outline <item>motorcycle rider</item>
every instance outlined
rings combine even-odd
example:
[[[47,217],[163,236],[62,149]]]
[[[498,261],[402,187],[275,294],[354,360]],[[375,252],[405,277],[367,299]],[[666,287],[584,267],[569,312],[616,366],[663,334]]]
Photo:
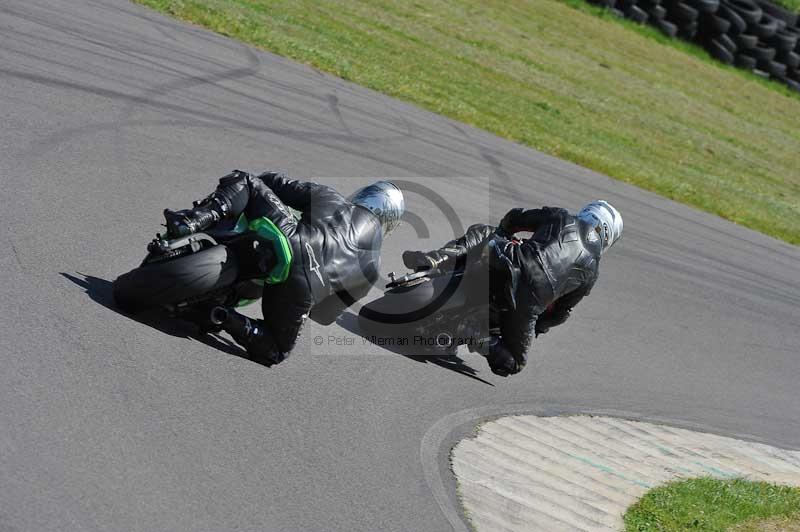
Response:
[[[407,251],[402,254],[406,266],[417,271],[453,268],[456,260],[467,261],[467,274],[477,264],[488,265],[490,328],[499,326],[500,336],[491,343],[486,354],[492,372],[504,376],[518,373],[525,365],[532,336],[546,333],[552,327],[564,323],[577,303],[590,292],[598,276],[598,268],[601,257],[622,235],[623,225],[621,214],[606,201],[596,200],[586,205],[575,216],[561,208],[545,207],[531,210],[513,209],[506,214],[497,228],[482,224],[472,225],[463,236],[432,252]],[[529,239],[518,241],[513,234],[524,231],[533,233]]]
[[[257,220],[272,238],[266,241],[257,231],[247,232],[243,249],[253,257],[242,267],[256,270],[258,276],[266,279],[262,295],[263,320],[248,318],[229,308],[216,307],[200,322],[201,328],[213,329],[208,320],[227,332],[257,361],[270,365],[284,360],[293,348],[305,318],[310,314],[319,323],[331,324],[345,308],[367,294],[379,275],[382,238],[399,225],[404,209],[404,198],[399,188],[389,181],[379,181],[360,189],[348,200],[330,186],[292,180],[282,173],[268,172],[253,176],[246,172],[235,170],[221,179],[215,191],[190,209],[179,211],[164,210],[169,236],[178,237],[201,231],[215,224],[236,221],[242,212],[249,221]],[[299,220],[291,213],[289,207],[301,212]]]

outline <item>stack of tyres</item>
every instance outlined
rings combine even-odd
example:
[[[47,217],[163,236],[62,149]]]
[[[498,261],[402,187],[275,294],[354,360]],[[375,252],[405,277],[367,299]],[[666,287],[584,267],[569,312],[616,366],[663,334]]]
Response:
[[[736,45],[731,39],[728,34],[732,23],[720,13],[720,0],[710,0],[704,4],[708,8],[701,13],[700,18],[698,37],[701,42],[712,56],[727,64],[731,64],[734,60],[733,55],[736,51]]]
[[[761,8],[752,0],[722,0],[721,14],[727,18],[731,23],[729,34],[736,42],[738,46],[736,58],[736,64],[742,68],[753,70],[757,74],[768,78],[773,70],[777,72],[780,68],[772,69],[771,65],[775,56],[775,50],[761,41],[760,37],[774,33],[777,29],[773,20],[766,18]]]
[[[797,16],[765,0],[721,0],[719,13],[731,23],[727,34],[734,40],[737,47],[734,60],[737,66],[751,70],[758,75],[783,81],[797,89],[797,82],[789,78],[791,73],[796,73],[800,57],[795,51],[800,33],[796,27]]]
[[[696,39],[713,57],[722,62],[729,65],[734,63],[738,47],[737,43],[730,37],[731,25],[730,20],[724,16],[727,12],[720,0],[693,0],[698,7],[702,6],[699,31]]]
[[[617,7],[623,14],[627,18],[642,25],[650,19],[650,13],[640,6],[641,1],[633,0],[617,0]],[[647,4],[658,6],[658,0],[654,4],[648,0]]]
[[[728,26],[725,36],[729,42],[727,48],[730,59],[729,63],[734,63],[739,67],[751,70],[757,66],[751,51],[757,46],[757,37],[746,32],[749,20],[756,19],[761,15],[752,11],[746,4],[749,0],[721,0],[717,14],[718,18],[727,22]]]
[[[671,38],[676,36],[678,31],[678,27],[667,19],[667,9],[661,4],[661,0],[637,0],[637,6],[648,15],[647,21],[652,25],[656,27],[663,33]]]
[[[768,0],[589,0],[609,8],[619,15],[641,23],[648,22],[670,37],[680,37],[687,40],[693,40],[704,46],[713,57],[726,64],[733,64],[763,77],[781,81],[800,92],[800,17]]]
[[[762,21],[774,21],[775,32],[767,35],[763,40],[767,46],[775,49],[775,55],[771,64],[766,64],[767,67],[777,70],[776,74],[768,70],[772,76],[783,81],[796,90],[800,91],[800,40],[800,28],[798,28],[798,15],[764,0],[756,0],[757,5],[762,9]],[[773,64],[784,65],[782,67]]]
[[[678,27],[677,36],[687,40],[691,40],[695,38],[699,29],[701,8],[703,7],[704,2],[695,2],[695,0],[664,0],[663,4],[667,12],[666,18]]]

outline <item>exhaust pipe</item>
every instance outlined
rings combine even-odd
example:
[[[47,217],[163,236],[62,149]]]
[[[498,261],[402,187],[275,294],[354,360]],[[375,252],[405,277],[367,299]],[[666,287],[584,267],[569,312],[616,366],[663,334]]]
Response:
[[[223,324],[228,321],[229,315],[228,310],[223,307],[217,306],[212,309],[210,313],[210,321],[214,324],[219,326]]]
[[[249,341],[252,335],[261,333],[256,324],[247,317],[240,314],[234,310],[219,306],[212,308],[210,315],[210,321],[216,325],[220,326],[240,344]]]

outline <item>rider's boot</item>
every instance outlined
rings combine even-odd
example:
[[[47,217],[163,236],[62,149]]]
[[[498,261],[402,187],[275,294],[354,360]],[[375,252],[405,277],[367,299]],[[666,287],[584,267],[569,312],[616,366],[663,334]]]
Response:
[[[239,344],[243,346],[255,361],[268,365],[278,363],[285,359],[286,354],[280,351],[271,334],[266,330],[263,320],[253,319],[240,314],[231,308],[221,307],[215,307],[211,312],[211,321],[220,326]]]
[[[248,187],[250,176],[245,172],[235,170],[229,174],[221,178],[216,190],[203,200],[194,202],[193,208],[179,211],[165,210],[164,214],[167,224],[167,234],[174,238],[185,236],[204,230],[221,220],[235,217],[244,210],[249,198]]]
[[[169,209],[164,209],[164,215],[166,220],[168,236],[176,237],[186,236],[206,229],[223,218],[225,214],[223,209],[220,208],[218,203],[214,200],[213,195],[200,203],[196,203],[194,209],[189,209],[177,211],[173,211]]]

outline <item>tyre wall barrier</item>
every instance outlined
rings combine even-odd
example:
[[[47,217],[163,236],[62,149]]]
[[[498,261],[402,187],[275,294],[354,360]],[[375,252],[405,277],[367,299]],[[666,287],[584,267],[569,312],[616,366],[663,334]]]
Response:
[[[715,58],[724,63],[749,70],[762,77],[777,80],[800,92],[800,22],[797,14],[766,0],[589,0],[590,3],[607,7],[615,14],[642,24],[649,23],[671,38],[677,37],[700,44]]]

